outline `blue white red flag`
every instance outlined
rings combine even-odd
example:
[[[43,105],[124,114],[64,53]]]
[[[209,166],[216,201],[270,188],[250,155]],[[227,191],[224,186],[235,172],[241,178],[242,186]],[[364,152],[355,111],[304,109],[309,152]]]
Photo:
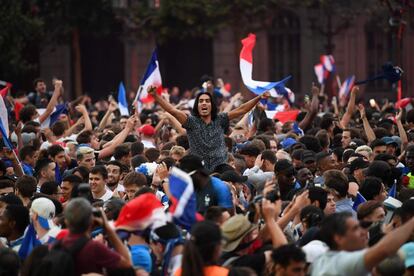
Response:
[[[320,85],[324,84],[327,77],[329,73],[328,71],[324,69],[324,66],[320,63],[314,66],[315,75],[317,76],[318,82]]]
[[[9,139],[9,133],[8,116],[8,112],[6,106],[4,102],[3,97],[0,96],[0,132],[3,139],[4,145],[8,148],[12,150],[13,149],[13,145]]]
[[[172,204],[169,210],[173,218],[174,223],[190,231],[192,225],[197,221],[196,199],[193,182],[191,176],[183,171],[175,167],[173,167],[170,173],[169,178],[169,187],[172,198],[170,198]]]
[[[256,37],[254,34],[250,34],[241,41],[243,45],[240,55],[240,68],[242,79],[246,87],[255,94],[259,95],[273,88],[277,88],[283,93],[287,95],[287,92],[285,88],[285,84],[291,77],[291,75],[277,82],[271,82],[257,81],[252,79],[253,63],[253,57],[252,53],[256,42]]]
[[[67,114],[68,112],[67,104],[66,103],[62,104],[57,104],[54,110],[46,120],[41,124],[41,128],[50,128],[56,122],[57,122],[62,114]],[[44,112],[46,110],[44,109],[37,109],[40,114]]]
[[[136,96],[134,102],[141,103],[148,103],[154,101],[153,97],[147,93],[148,87],[153,86],[157,87],[157,93],[160,94],[162,93],[162,82],[157,55],[157,51],[155,49],[152,54],[151,59],[148,65],[145,73],[142,79]]]
[[[129,116],[128,105],[126,97],[126,93],[125,88],[123,82],[120,82],[118,90],[118,105],[120,112],[121,116]]]
[[[348,96],[350,91],[354,85],[355,80],[355,76],[353,75],[349,77],[342,83],[342,84],[339,91],[339,97],[340,99],[344,99]]]
[[[361,204],[366,202],[367,200],[358,192],[356,197],[354,201],[353,208],[356,212],[358,207]]]
[[[334,59],[332,55],[323,55],[319,57],[321,58],[320,59],[321,63],[326,71],[331,72],[335,72],[335,63]]]
[[[41,243],[37,238],[37,236],[33,223],[30,223],[25,232],[21,246],[18,252],[19,257],[24,260],[25,258],[29,256],[33,249],[38,246],[42,244]]]

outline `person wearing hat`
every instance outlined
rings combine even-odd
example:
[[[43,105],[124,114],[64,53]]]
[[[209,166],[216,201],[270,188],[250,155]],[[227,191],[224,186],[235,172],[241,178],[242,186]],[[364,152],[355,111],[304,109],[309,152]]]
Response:
[[[244,266],[252,268],[258,275],[262,275],[266,264],[271,260],[271,250],[263,250],[257,249],[257,247],[261,248],[260,241],[266,242],[267,240],[263,234],[259,240],[258,228],[256,224],[251,223],[247,217],[241,214],[238,214],[227,220],[221,227],[221,228],[225,242],[223,246],[223,254],[220,260],[221,266],[230,267],[235,267]],[[288,243],[283,232],[276,222],[275,219],[280,211],[281,204],[280,200],[275,203],[272,203],[268,200],[264,199],[258,204],[256,204],[256,209],[262,216],[265,222],[265,228],[270,237],[273,247],[277,247]]]
[[[177,109],[156,92],[156,87],[148,87],[148,93],[153,96],[156,102],[166,111],[175,117],[182,125],[186,129],[191,153],[199,157],[205,162],[205,166],[208,170],[212,171],[219,165],[227,162],[227,151],[224,137],[229,128],[229,122],[234,119],[241,117],[255,107],[262,97],[269,97],[269,91],[257,96],[251,100],[243,104],[227,113],[218,113],[218,109],[212,95],[208,92],[200,92],[196,97],[192,112],[192,115],[188,115],[182,111]]]
[[[238,201],[238,205],[244,210],[248,205],[248,198],[247,200],[243,192],[247,189],[250,189],[244,183],[248,180],[248,176],[241,176],[240,174],[233,170],[229,170],[220,175],[220,179],[230,185],[235,194],[234,196],[237,201]]]
[[[365,161],[362,157],[358,157],[352,161],[349,166],[349,170],[350,174],[352,177],[351,182],[356,182],[360,186],[365,178],[364,169],[368,168],[369,164],[369,162]]]
[[[150,236],[150,245],[152,252],[156,257],[156,263],[161,264],[161,275],[174,275],[181,265],[184,246],[184,240],[181,234],[180,230],[174,223],[168,223],[165,225],[152,230]]]
[[[57,235],[60,231],[60,228],[57,227],[53,221],[55,214],[55,205],[50,199],[43,197],[34,200],[31,205],[30,210],[30,217],[37,235],[37,239],[43,244],[49,244],[55,241]]]
[[[209,172],[204,167],[201,159],[197,156],[190,154],[182,158],[179,163],[179,168],[187,173],[191,175],[194,185],[196,195],[197,211],[202,214],[211,206],[220,206],[228,209],[230,213],[234,212],[233,208],[232,195],[229,187],[223,181],[218,178],[209,176]]]
[[[314,152],[310,150],[304,150],[302,154],[302,163],[306,168],[310,170],[312,174],[315,174],[317,169],[316,164],[316,157]]]
[[[153,126],[149,124],[145,124],[139,128],[139,130],[141,141],[144,145],[144,148],[155,148],[155,142],[154,137],[155,133],[155,129]]]
[[[275,174],[280,191],[282,200],[287,200],[289,195],[292,190],[301,188],[299,183],[295,183],[295,171],[293,166],[291,162],[285,159],[283,159],[276,162],[274,169]]]

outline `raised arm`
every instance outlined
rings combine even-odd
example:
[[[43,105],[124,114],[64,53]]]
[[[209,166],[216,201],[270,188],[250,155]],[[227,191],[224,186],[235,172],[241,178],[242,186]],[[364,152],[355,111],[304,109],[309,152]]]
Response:
[[[101,130],[102,130],[108,125],[108,121],[110,117],[113,113],[118,107],[117,103],[115,101],[111,101],[109,105],[108,109],[101,121],[98,128]]]
[[[99,153],[99,158],[104,158],[108,156],[112,155],[115,149],[119,144],[123,143],[126,138],[131,131],[133,130],[138,119],[136,115],[132,115],[128,120],[126,126],[112,141],[111,145],[102,149]]]
[[[400,138],[401,138],[401,152],[403,152],[408,144],[408,139],[407,134],[403,126],[402,121],[401,122],[403,112],[402,109],[399,109],[399,111],[397,115],[396,116],[396,122]]]
[[[62,88],[63,82],[60,80],[56,80],[54,83],[55,90],[54,91],[52,97],[47,106],[45,112],[41,115],[39,117],[39,123],[41,124],[49,117],[57,103],[57,101],[60,95]]]
[[[77,106],[76,105],[76,110],[81,113],[83,118],[84,118],[84,123],[85,125],[83,130],[92,130],[92,124],[87,110],[85,105],[81,104]]]
[[[301,129],[305,130],[310,126],[318,112],[319,104],[319,88],[313,84],[312,85],[312,99],[310,109],[306,114],[303,120],[298,124]]]
[[[363,121],[363,127],[369,143],[370,143],[376,139],[376,136],[366,116],[366,114],[364,106],[361,104],[359,104],[358,107],[362,121]]]
[[[270,93],[268,92],[263,93],[265,94],[260,95],[241,105],[237,108],[233,110],[228,113],[229,120],[235,119],[247,113],[256,106],[256,105],[260,100],[261,98],[270,96]]]
[[[148,93],[153,96],[156,102],[167,112],[174,116],[181,124],[185,123],[187,119],[187,115],[184,112],[177,109],[156,92],[156,88],[152,86],[148,88]]]
[[[364,256],[364,261],[366,269],[369,271],[386,258],[396,253],[401,246],[408,240],[412,234],[414,230],[414,218],[411,218],[410,220],[400,227],[399,227],[388,234],[383,238],[375,245],[369,248],[366,252]]]
[[[356,94],[358,93],[359,89],[359,87],[358,86],[354,86],[351,91],[351,93],[347,108],[345,113],[342,118],[340,122],[341,126],[343,129],[347,128],[351,119],[352,115],[354,112],[355,108]]]

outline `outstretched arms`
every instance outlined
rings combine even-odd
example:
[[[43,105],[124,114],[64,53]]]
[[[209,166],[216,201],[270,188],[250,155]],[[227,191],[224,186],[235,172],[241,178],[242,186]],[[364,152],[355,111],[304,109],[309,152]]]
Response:
[[[187,116],[184,112],[177,109],[167,101],[161,96],[156,93],[156,88],[152,86],[148,88],[148,93],[153,96],[156,102],[167,112],[174,116],[181,124],[185,123],[187,119]]]
[[[247,113],[253,108],[254,108],[261,98],[270,96],[269,95],[269,92],[265,92],[264,94],[260,95],[241,105],[237,108],[233,110],[228,113],[229,120],[235,119]]]

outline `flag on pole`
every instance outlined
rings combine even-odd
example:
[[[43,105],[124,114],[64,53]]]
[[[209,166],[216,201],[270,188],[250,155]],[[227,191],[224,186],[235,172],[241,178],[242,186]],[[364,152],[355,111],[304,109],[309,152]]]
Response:
[[[120,82],[118,90],[118,105],[120,112],[121,116],[129,116],[128,105],[126,98],[126,93],[125,88],[123,82]]]
[[[358,207],[361,204],[366,202],[367,200],[358,192],[356,197],[354,201],[353,208],[356,212]]]
[[[41,124],[41,128],[43,129],[46,128],[50,128],[53,124],[59,120],[61,114],[67,114],[68,112],[67,104],[66,103],[57,105],[56,106],[54,110],[46,120]],[[45,109],[37,109],[39,113],[39,114],[43,114],[44,111],[45,113]]]
[[[151,58],[143,78],[142,79],[136,96],[133,102],[142,103],[148,103],[154,101],[153,97],[147,93],[148,87],[153,86],[157,87],[157,93],[160,94],[162,93],[162,82],[157,55],[157,51],[155,49],[152,54]]]
[[[190,175],[179,169],[175,167],[173,167],[170,173],[169,178],[169,187],[172,198],[170,198],[172,204],[169,210],[173,218],[173,221],[177,224],[190,231],[192,225],[198,220],[198,216],[196,209],[196,199],[194,187],[192,179]]]
[[[326,71],[331,72],[335,72],[336,68],[335,67],[335,63],[334,59],[332,55],[323,55],[319,57],[321,58],[320,59],[321,63]]]
[[[241,41],[243,45],[240,55],[240,69],[243,82],[247,88],[255,94],[259,95],[273,88],[277,88],[282,94],[287,95],[288,93],[285,88],[285,84],[291,77],[291,75],[277,82],[271,82],[257,81],[252,79],[253,63],[253,56],[252,52],[256,42],[256,37],[254,34],[250,34]]]
[[[396,185],[397,187],[396,180],[393,185],[389,191],[388,193],[388,197],[391,197],[396,198],[397,194],[397,190]]]
[[[355,76],[353,75],[349,77],[342,83],[342,84],[339,91],[339,97],[341,100],[346,98],[349,94],[350,91],[354,85],[355,80]]]
[[[327,72],[324,68],[324,66],[323,65],[319,63],[314,66],[315,75],[317,76],[318,82],[320,85],[324,84],[326,77],[325,77]]]
[[[7,109],[4,102],[3,97],[0,97],[0,132],[3,139],[4,145],[11,150],[13,150],[13,145],[9,139],[9,131],[8,118],[8,114]]]

